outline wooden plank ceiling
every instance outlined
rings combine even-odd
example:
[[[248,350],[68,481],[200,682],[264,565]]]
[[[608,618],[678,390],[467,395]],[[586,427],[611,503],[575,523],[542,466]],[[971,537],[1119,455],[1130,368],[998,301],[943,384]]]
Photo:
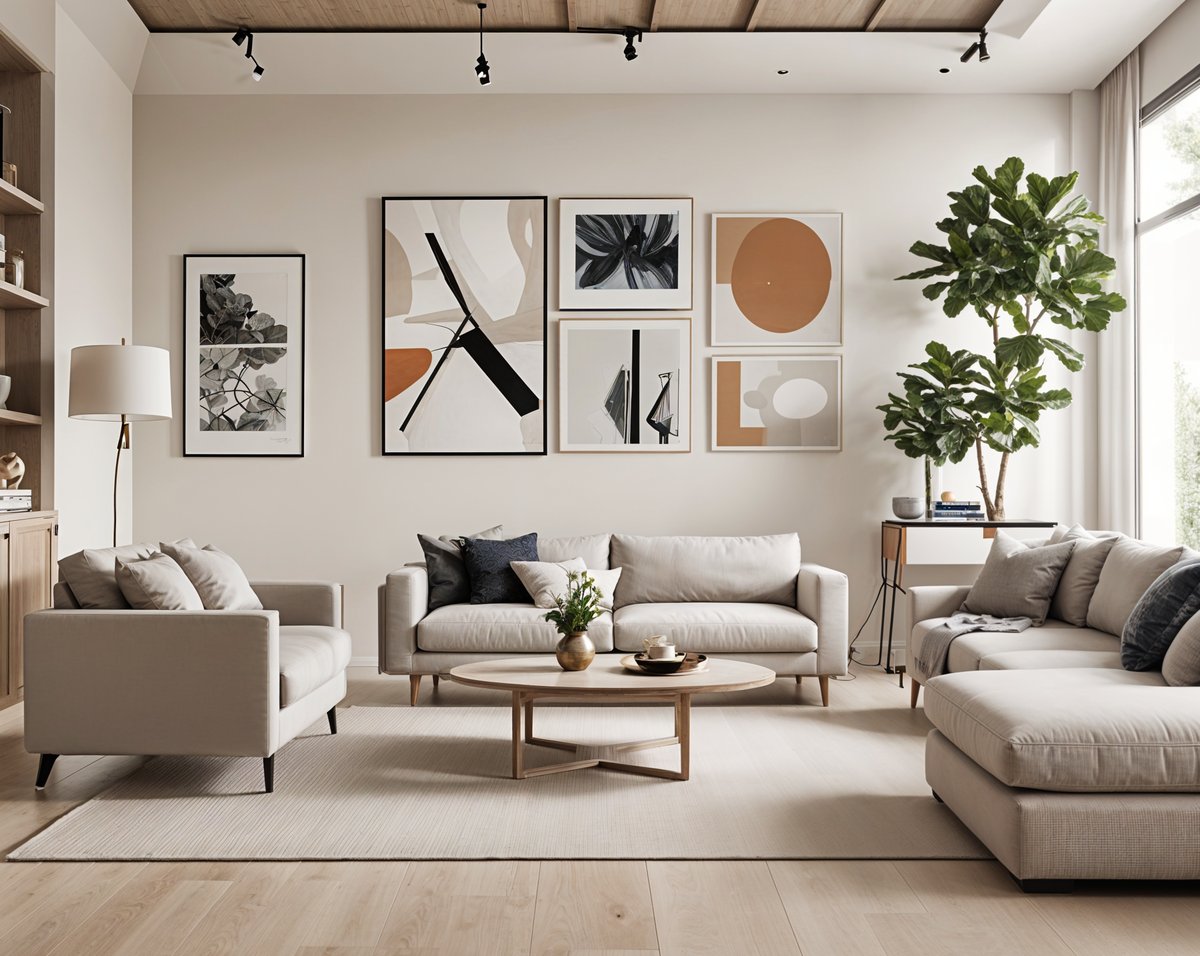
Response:
[[[632,27],[645,30],[740,32],[750,30],[779,31],[977,31],[984,26],[1002,0],[490,0],[485,17],[487,31],[557,32],[586,28]],[[474,0],[129,0],[150,31],[222,31],[244,24],[258,30],[293,31],[477,31],[479,14]]]

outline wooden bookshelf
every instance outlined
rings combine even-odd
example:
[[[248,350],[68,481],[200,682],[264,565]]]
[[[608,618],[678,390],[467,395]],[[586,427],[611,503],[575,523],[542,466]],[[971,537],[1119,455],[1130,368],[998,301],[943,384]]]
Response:
[[[44,203],[4,180],[0,179],[0,215],[14,214],[19,215],[39,215],[44,212]]]
[[[49,306],[49,300],[42,296],[0,280],[0,309],[13,309],[20,310],[35,309],[40,310]]]
[[[41,426],[43,422],[42,417],[38,415],[4,409],[0,409],[0,425],[33,426]]]

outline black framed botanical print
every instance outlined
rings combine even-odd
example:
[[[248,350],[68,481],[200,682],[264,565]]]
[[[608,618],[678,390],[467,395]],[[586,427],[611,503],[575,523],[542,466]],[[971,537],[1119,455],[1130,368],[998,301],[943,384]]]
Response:
[[[693,200],[689,198],[647,199],[598,199],[566,198],[559,200],[559,309],[564,310],[686,310],[692,309],[693,237]]]
[[[382,450],[384,455],[546,455],[546,197],[385,197],[382,201],[382,337],[383,341]]]
[[[305,295],[305,257],[299,253],[231,255],[184,255],[184,351],[183,450],[185,456],[301,457],[304,453]]]

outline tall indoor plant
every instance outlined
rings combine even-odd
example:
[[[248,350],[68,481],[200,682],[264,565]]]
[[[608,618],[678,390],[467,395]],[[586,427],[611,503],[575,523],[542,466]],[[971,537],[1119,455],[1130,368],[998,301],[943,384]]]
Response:
[[[1064,408],[1072,402],[1069,389],[1047,387],[1046,362],[1050,355],[1072,373],[1083,369],[1083,355],[1068,342],[1048,334],[1052,326],[1098,332],[1106,329],[1113,315],[1127,308],[1124,298],[1102,286],[1115,268],[1115,261],[1100,250],[1098,226],[1104,222],[1083,196],[1073,196],[1079,173],[1050,178],[1031,172],[1026,177],[1024,163],[1012,156],[991,174],[981,165],[972,172],[976,183],[951,194],[950,216],[935,224],[946,237],[944,246],[918,240],[909,251],[935,264],[899,278],[933,281],[922,292],[931,301],[943,300],[943,312],[954,318],[969,308],[991,329],[991,353],[953,352],[936,342],[926,347],[929,359],[900,374],[905,383],[905,398],[892,395],[883,409],[888,438],[912,456],[917,444],[912,432],[930,431],[945,460],[959,462],[974,448],[987,517],[998,521],[1004,517],[1004,493],[1010,456],[1022,448],[1040,444],[1038,424],[1042,411]],[[930,418],[925,410],[931,402],[936,413],[947,396],[953,396],[953,429]],[[1001,454],[994,487],[990,482],[984,452],[986,448]],[[905,414],[906,406],[921,413],[915,419]]]

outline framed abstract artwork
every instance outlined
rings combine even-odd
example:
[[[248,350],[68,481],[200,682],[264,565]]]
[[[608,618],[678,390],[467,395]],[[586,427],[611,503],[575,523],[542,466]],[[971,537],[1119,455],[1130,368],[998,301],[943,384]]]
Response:
[[[786,355],[764,356],[712,356],[712,449],[747,451],[840,451],[842,422],[841,376],[842,360],[840,355]]]
[[[184,255],[184,350],[183,451],[185,456],[300,457],[304,455],[305,315],[305,256],[298,254],[250,254],[242,255]]]
[[[559,323],[560,377],[560,452],[687,452],[691,450],[691,322],[690,318],[632,319],[560,319]]]
[[[842,342],[842,215],[837,213],[713,214],[711,280],[712,345],[717,346],[840,346]]]
[[[692,306],[693,236],[693,200],[689,198],[664,199],[559,199],[559,309],[564,310],[690,310]]]
[[[382,452],[386,455],[545,455],[547,443],[544,403],[547,372],[546,197],[385,197],[382,202],[383,358]]]

